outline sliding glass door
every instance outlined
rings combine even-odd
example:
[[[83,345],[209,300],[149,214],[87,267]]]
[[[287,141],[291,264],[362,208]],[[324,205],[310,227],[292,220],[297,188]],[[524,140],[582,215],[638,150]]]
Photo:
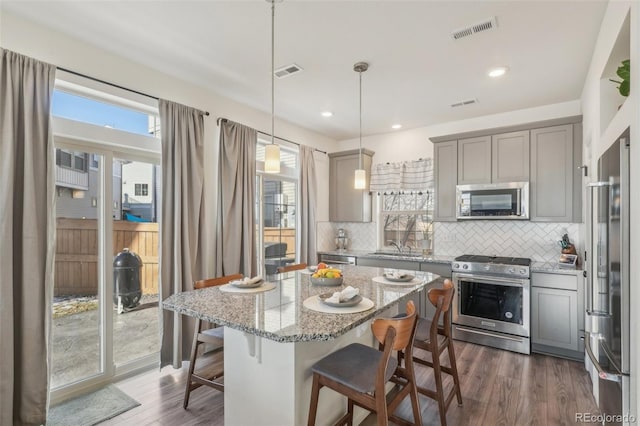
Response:
[[[56,156],[56,217],[57,221],[56,256],[51,344],[51,402],[55,402],[113,381],[118,377],[158,365],[159,355],[158,265],[159,227],[161,207],[160,141],[157,137],[156,120],[147,114],[66,93],[57,98],[54,93],[53,122]]]

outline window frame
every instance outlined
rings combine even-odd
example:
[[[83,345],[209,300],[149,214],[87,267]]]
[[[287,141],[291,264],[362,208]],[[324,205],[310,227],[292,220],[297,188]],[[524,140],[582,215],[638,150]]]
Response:
[[[434,191],[433,189],[422,191],[397,191],[378,193],[376,198],[377,208],[376,206],[378,227],[377,250],[384,251],[398,251],[399,249],[389,242],[392,241],[400,246],[403,251],[409,246],[411,252],[422,251],[432,251],[433,237],[434,209]],[[393,240],[387,240],[385,237],[385,224],[387,216],[393,216],[397,217],[406,216],[413,216],[416,218],[414,223],[424,223],[423,229],[415,229],[410,230],[406,229],[394,231],[398,234],[407,234],[402,242],[400,237]],[[384,197],[396,195],[403,196],[415,196],[421,192],[428,198],[423,202],[426,204],[425,208],[419,209],[395,209],[386,210],[384,204]],[[409,238],[411,233],[414,234],[414,239]],[[427,217],[426,222],[420,216]],[[417,238],[419,234],[423,238]]]

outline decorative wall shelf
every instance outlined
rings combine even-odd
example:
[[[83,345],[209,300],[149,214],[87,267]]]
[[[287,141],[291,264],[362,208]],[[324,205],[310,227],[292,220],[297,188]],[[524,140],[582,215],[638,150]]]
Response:
[[[630,17],[628,13],[620,28],[618,35],[609,55],[609,57],[601,75],[600,82],[600,132],[602,136],[613,133],[607,129],[622,109],[627,98],[620,94],[616,84],[609,79],[620,80],[616,73],[617,69],[622,63],[623,60],[630,59]],[[621,126],[617,122],[616,127]],[[620,133],[616,133],[616,138],[619,134]],[[616,122],[621,121],[618,118]],[[624,128],[628,127],[628,123],[625,127]]]

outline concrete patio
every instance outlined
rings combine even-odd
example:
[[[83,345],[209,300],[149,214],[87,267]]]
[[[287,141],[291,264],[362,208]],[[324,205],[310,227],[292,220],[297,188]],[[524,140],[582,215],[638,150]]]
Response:
[[[97,301],[85,300],[72,308],[76,313],[63,315],[53,319],[52,328],[52,347],[51,386],[55,387],[73,382],[88,376],[98,373],[100,364],[99,353],[99,340],[100,336],[98,327],[99,311],[95,308]],[[157,296],[143,296],[140,305],[132,311],[119,314],[114,310],[114,363],[119,365],[153,353],[159,351],[158,316]]]

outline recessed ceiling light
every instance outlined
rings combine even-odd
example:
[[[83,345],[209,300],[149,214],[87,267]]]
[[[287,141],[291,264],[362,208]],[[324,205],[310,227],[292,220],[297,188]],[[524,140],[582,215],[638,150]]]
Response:
[[[390,127],[392,127],[392,129],[398,129],[402,128],[402,125],[400,124],[394,124]]]
[[[329,111],[325,111],[320,114],[324,117],[332,117],[333,115],[333,113]]]
[[[489,76],[494,78],[502,76],[507,72],[508,68],[506,67],[496,67],[491,69],[490,69],[488,73]]]

